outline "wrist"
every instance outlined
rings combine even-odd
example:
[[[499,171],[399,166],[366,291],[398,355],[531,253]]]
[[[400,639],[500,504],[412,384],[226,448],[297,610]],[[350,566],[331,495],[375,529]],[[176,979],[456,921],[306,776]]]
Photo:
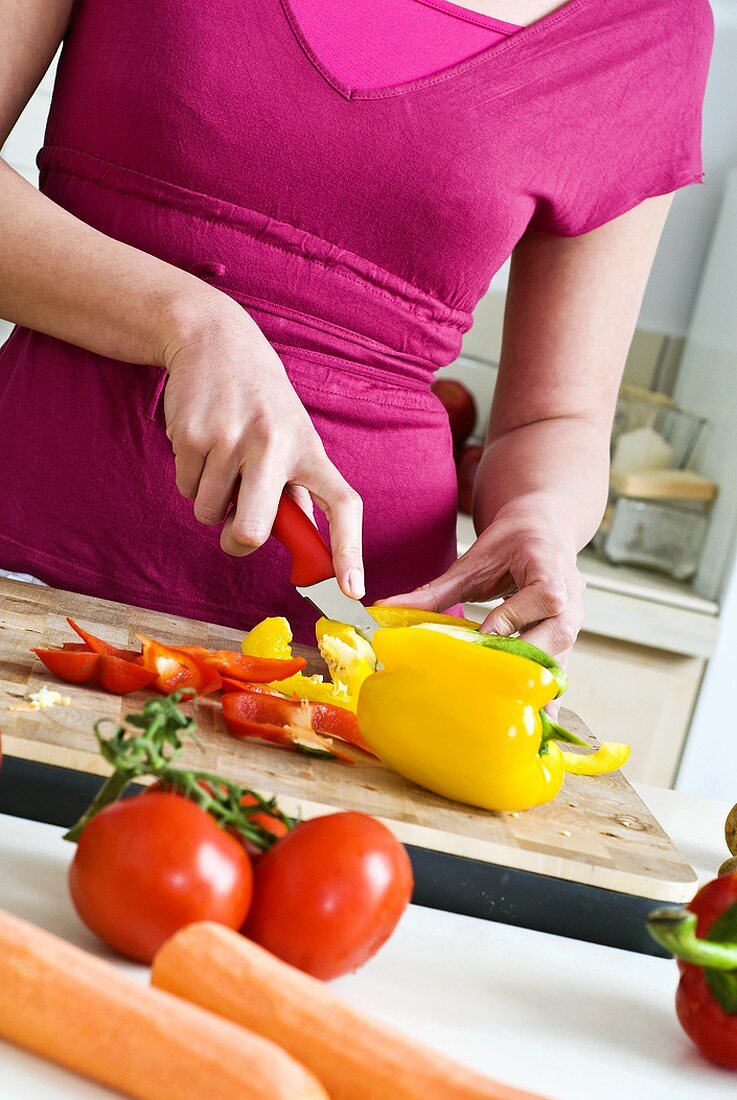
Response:
[[[539,490],[522,494],[499,507],[492,515],[483,515],[483,509],[476,509],[475,519],[479,533],[490,525],[508,527],[512,536],[523,536],[527,539],[540,539],[554,544],[574,559],[588,539],[582,539],[572,518],[567,515],[564,503],[557,495]]]
[[[250,319],[247,313],[229,296],[192,277],[193,286],[182,287],[163,302],[156,326],[154,362],[170,373],[174,372],[179,353],[185,348],[241,326]]]

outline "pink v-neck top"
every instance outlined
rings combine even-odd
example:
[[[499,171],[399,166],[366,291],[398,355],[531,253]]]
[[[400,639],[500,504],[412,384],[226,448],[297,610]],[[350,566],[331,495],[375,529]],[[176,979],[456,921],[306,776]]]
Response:
[[[589,232],[649,197],[701,180],[700,119],[713,27],[707,0],[577,0],[440,72],[363,88],[361,75],[334,70],[297,0],[76,0],[58,71],[44,147],[39,156],[43,192],[95,228],[206,279],[247,309],[277,350],[333,461],[364,498],[368,597],[372,600],[431,580],[455,559],[456,485],[447,417],[428,387],[436,369],[455,360],[476,303],[525,231],[568,236]],[[115,362],[27,329],[16,329],[0,356],[0,565],[63,587],[242,627],[267,614],[288,614],[301,638],[309,637],[311,612],[288,584],[288,555],[271,541],[246,559],[230,558],[219,549],[219,530],[196,523],[190,502],[179,497],[161,397],[167,379],[160,367]]]
[[[433,75],[469,59],[515,32],[519,27],[445,0],[318,0],[292,0],[294,12],[306,37],[334,74],[347,84],[354,83],[362,88],[376,88]]]

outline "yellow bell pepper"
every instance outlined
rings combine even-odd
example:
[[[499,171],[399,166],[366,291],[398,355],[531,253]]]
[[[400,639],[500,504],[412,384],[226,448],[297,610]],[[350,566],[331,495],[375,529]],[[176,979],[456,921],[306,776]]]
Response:
[[[584,743],[551,721],[542,709],[565,688],[565,673],[550,656],[521,641],[474,633],[455,626],[430,625],[378,630],[373,639],[376,655],[384,668],[366,680],[361,689],[358,708],[359,725],[368,744],[390,767],[422,786],[447,797],[495,811],[518,811],[549,801],[559,793],[564,777],[564,759],[554,739]]]
[[[287,696],[341,706],[355,713],[361,684],[375,671],[376,658],[371,645],[350,625],[322,618],[316,623],[316,637],[321,654],[328,668],[330,680],[326,681],[321,675],[309,676],[299,673],[285,680],[272,683],[266,686]],[[252,628],[241,644],[242,653],[253,656],[288,658],[292,656],[292,630],[285,617],[273,617],[264,620]],[[388,605],[376,605],[368,609],[381,627],[395,628],[424,623],[454,625],[470,630],[478,630],[477,623],[434,612]]]

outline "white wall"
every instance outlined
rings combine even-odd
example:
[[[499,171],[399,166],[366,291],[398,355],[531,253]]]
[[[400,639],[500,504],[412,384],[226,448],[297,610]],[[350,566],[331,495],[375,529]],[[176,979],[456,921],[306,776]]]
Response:
[[[711,428],[698,453],[699,468],[721,485],[696,585],[700,592],[721,599],[720,634],[700,693],[678,778],[677,789],[734,800],[737,793],[737,727],[733,721],[737,643],[737,584],[735,524],[737,513],[737,276],[737,168],[728,177],[725,196],[685,348],[676,395],[681,402],[709,418]]]
[[[683,190],[676,196],[649,282],[640,319],[640,328],[682,336],[687,330],[728,170],[737,164],[737,0],[711,0],[716,28],[714,53],[704,108],[703,151],[706,177],[704,186],[695,186]],[[508,269],[506,264],[492,282],[491,290],[497,292],[506,290]]]

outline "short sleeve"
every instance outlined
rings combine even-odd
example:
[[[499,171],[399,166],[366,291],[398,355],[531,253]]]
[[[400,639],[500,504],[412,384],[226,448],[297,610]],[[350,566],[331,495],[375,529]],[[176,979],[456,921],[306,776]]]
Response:
[[[600,47],[593,57],[587,54],[586,69],[575,83],[575,94],[560,99],[548,120],[562,138],[552,152],[553,172],[541,178],[530,229],[563,237],[584,234],[627,212],[649,197],[668,193],[703,180],[701,141],[703,99],[713,43],[713,16],[707,0],[649,0],[640,4],[638,13],[614,26],[602,26]]]

